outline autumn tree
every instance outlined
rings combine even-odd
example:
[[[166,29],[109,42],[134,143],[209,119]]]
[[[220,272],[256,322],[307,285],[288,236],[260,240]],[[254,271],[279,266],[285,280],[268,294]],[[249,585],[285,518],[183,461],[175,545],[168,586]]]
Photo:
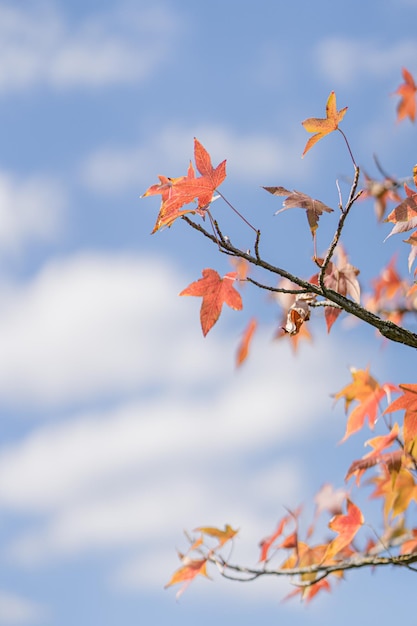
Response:
[[[200,322],[203,334],[207,335],[219,318],[224,304],[237,311],[244,308],[240,287],[244,283],[273,294],[282,305],[282,320],[278,332],[295,347],[311,335],[309,319],[313,310],[322,315],[329,333],[342,313],[375,328],[382,340],[401,343],[405,350],[417,348],[417,335],[407,327],[417,311],[417,287],[413,279],[413,266],[417,253],[417,167],[412,164],[404,179],[399,180],[387,174],[375,158],[380,177],[374,180],[360,170],[347,137],[341,127],[348,108],[337,109],[335,92],[328,96],[325,118],[310,117],[301,123],[310,135],[302,154],[304,158],[317,142],[336,131],[341,135],[341,148],[347,150],[354,168],[346,199],[339,188],[339,206],[330,207],[300,191],[290,190],[280,184],[263,188],[281,200],[282,206],[276,213],[298,207],[305,211],[312,240],[313,259],[306,255],[306,262],[315,266],[314,272],[302,277],[274,264],[262,254],[262,232],[251,224],[252,216],[242,216],[219,189],[226,177],[226,160],[214,167],[209,153],[198,140],[194,140],[194,165],[190,163],[186,175],[176,178],[159,175],[159,182],[148,188],[144,196],[161,195],[161,204],[153,233],[170,226],[178,219],[184,220],[194,235],[203,237],[234,262],[234,270],[221,275],[213,268],[202,269],[202,275],[179,294],[201,298]],[[332,580],[342,578],[347,570],[392,566],[417,570],[417,522],[414,516],[417,493],[417,381],[377,381],[368,369],[351,369],[351,381],[333,395],[336,401],[344,401],[347,418],[344,442],[354,433],[363,431],[368,452],[355,458],[346,470],[346,489],[337,489],[327,485],[318,492],[315,500],[316,510],[305,531],[300,530],[301,510],[287,511],[267,537],[260,539],[259,561],[255,566],[233,563],[228,548],[238,532],[227,523],[223,529],[202,525],[187,536],[189,544],[185,553],[180,555],[181,564],[166,586],[180,584],[180,594],[197,575],[208,576],[208,567],[214,567],[226,578],[247,581],[266,576],[287,576],[296,586],[293,594],[310,601],[320,590],[330,590]],[[409,246],[408,276],[400,275],[394,258],[374,279],[371,293],[363,297],[358,277],[360,269],[351,264],[342,242],[345,226],[358,205],[364,198],[374,202],[378,220],[392,226],[386,237],[411,231],[404,242]],[[249,248],[238,247],[224,233],[219,219],[214,217],[213,200],[222,201],[246,223],[252,235]],[[403,68],[403,81],[396,93],[399,98],[397,120],[415,120],[417,88],[410,72]],[[380,520],[371,519],[354,502],[366,482],[372,489],[370,498],[380,500]],[[236,364],[240,367],[247,357],[259,322],[250,317],[237,352]],[[334,233],[323,255],[317,253],[317,234],[320,220],[334,219]],[[320,514],[327,514],[330,537],[323,541],[314,536]]]

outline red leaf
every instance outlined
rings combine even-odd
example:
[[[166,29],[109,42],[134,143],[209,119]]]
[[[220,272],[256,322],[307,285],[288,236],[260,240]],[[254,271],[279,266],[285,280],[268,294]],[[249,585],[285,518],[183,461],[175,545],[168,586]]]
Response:
[[[392,402],[387,408],[384,413],[390,413],[399,410],[405,410],[403,430],[404,442],[406,450],[411,451],[417,439],[417,384],[400,384],[399,386],[403,393],[404,394]]]
[[[200,313],[200,317],[203,334],[205,336],[217,321],[221,313],[223,304],[227,304],[231,309],[240,310],[243,308],[241,297],[238,291],[234,288],[233,283],[236,278],[236,272],[229,272],[222,279],[214,269],[204,269],[202,272],[203,278],[196,281],[191,284],[178,295],[183,296],[198,296],[203,298]]]
[[[197,169],[202,176],[204,178],[208,180],[212,189],[212,193],[224,180],[226,176],[226,160],[222,161],[214,170],[211,160],[210,155],[200,142],[195,137],[194,142],[194,149],[195,161]]]
[[[248,355],[250,345],[252,338],[257,326],[257,321],[254,317],[249,322],[244,332],[240,343],[238,349],[236,359],[236,363],[238,367],[245,361]]]
[[[329,523],[329,528],[339,534],[329,545],[326,551],[325,559],[327,559],[334,556],[350,545],[358,531],[365,521],[359,508],[347,498],[347,515],[339,514],[334,516]]]
[[[268,537],[264,539],[260,542],[261,552],[260,558],[260,562],[265,562],[268,558],[270,549],[276,541],[283,533],[288,523],[292,521],[296,523],[298,517],[300,513],[300,507],[294,513],[290,512],[282,518],[278,524],[277,529]]]
[[[192,559],[187,556],[181,556],[184,565],[177,570],[173,575],[170,580],[165,586],[165,588],[180,583],[184,583],[180,589],[176,594],[177,598],[182,594],[198,574],[207,577],[207,560],[206,558],[195,560]]]
[[[416,111],[416,100],[415,98],[417,90],[414,80],[410,72],[406,68],[402,68],[402,74],[405,81],[398,88],[395,93],[401,97],[400,101],[397,108],[398,121],[400,121],[406,117],[409,117],[411,121],[415,121]]]
[[[187,213],[197,213],[204,216],[205,212],[212,201],[215,189],[223,182],[226,176],[226,161],[221,162],[214,170],[212,166],[210,157],[208,153],[199,141],[194,139],[194,152],[197,169],[203,175],[196,178],[194,170],[191,163],[186,176],[175,178],[168,178],[164,176],[159,176],[160,184],[149,187],[142,197],[159,194],[163,197],[156,223],[152,232],[153,233],[165,226],[171,226],[176,219]],[[185,205],[193,202],[197,199],[197,206],[186,209],[181,209]]]

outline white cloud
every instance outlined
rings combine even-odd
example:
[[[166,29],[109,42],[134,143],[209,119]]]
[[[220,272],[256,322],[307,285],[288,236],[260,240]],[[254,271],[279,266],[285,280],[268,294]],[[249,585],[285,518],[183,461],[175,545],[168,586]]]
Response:
[[[93,15],[74,25],[50,5],[41,5],[37,3],[23,9],[10,4],[0,6],[0,93],[28,88],[37,84],[48,85],[59,88],[79,86],[92,87],[122,83],[136,83],[148,77],[167,57],[167,52],[171,47],[174,34],[179,31],[179,20],[164,8],[156,6],[152,8],[135,8],[133,4],[126,4],[115,10]]]
[[[151,184],[159,173],[176,176],[185,172],[189,158],[193,156],[193,137],[196,136],[205,146],[212,156],[213,165],[217,165],[222,159],[227,159],[228,174],[238,180],[259,184],[270,176],[288,176],[298,170],[300,165],[300,157],[299,150],[292,150],[291,146],[302,145],[302,141],[298,142],[293,139],[279,139],[275,136],[260,134],[247,135],[233,131],[223,126],[208,125],[195,128],[168,127],[153,136],[145,144],[119,148],[111,146],[101,148],[87,158],[80,169],[80,175],[85,184],[92,189],[102,193],[117,192],[125,188],[143,186]]]
[[[38,176],[25,179],[21,179],[9,173],[0,171],[0,253],[5,252],[15,253],[20,251],[22,247],[33,240],[50,240],[61,230],[64,219],[64,212],[67,202],[66,195],[62,186],[58,182]]]
[[[45,620],[45,612],[43,608],[27,599],[10,592],[0,589],[0,625],[10,626],[40,623]]]
[[[303,358],[291,359],[285,347],[270,345],[264,336],[246,368],[237,374],[225,372],[222,362],[229,347],[217,340],[213,349],[221,379],[210,383],[204,394],[191,394],[199,384],[195,377],[190,385],[190,369],[181,368],[183,397],[174,389],[165,389],[151,398],[139,398],[132,403],[104,413],[74,416],[63,422],[42,426],[18,442],[4,447],[0,454],[0,507],[6,516],[8,510],[24,515],[36,514],[36,526],[14,537],[5,549],[9,557],[22,564],[35,565],[48,560],[127,545],[137,552],[165,549],[168,555],[181,539],[181,530],[204,524],[222,525],[227,522],[243,529],[243,552],[236,556],[256,560],[258,539],[274,528],[286,505],[296,506],[312,487],[297,448],[330,418],[331,402],[327,394],[341,385],[336,379],[334,364],[341,347],[307,350]],[[139,584],[136,566],[126,562],[115,576],[118,582],[128,587]],[[172,345],[165,357],[168,362],[167,377],[175,379],[177,349]],[[146,573],[151,585],[162,575],[156,564]],[[206,350],[201,344],[194,347],[198,361],[205,360]]]
[[[258,540],[274,528],[286,505],[295,506],[317,485],[311,485],[303,456],[302,442],[315,436],[318,428],[328,428],[331,408],[330,392],[339,389],[348,371],[337,372],[334,366],[342,353],[347,365],[355,345],[341,345],[333,337],[320,339],[320,348],[309,346],[294,360],[287,344],[271,344],[270,333],[259,332],[249,362],[237,373],[232,366],[234,342],[215,332],[203,341],[194,308],[176,297],[182,281],[172,264],[136,256],[86,253],[48,265],[33,281],[23,286],[10,285],[0,290],[0,341],[3,357],[0,363],[0,394],[15,403],[64,403],[97,394],[101,402],[109,390],[129,391],[132,398],[111,409],[72,415],[31,428],[29,433],[0,448],[0,508],[5,525],[9,516],[26,519],[24,530],[18,527],[1,547],[2,557],[20,565],[37,566],[54,559],[73,558],[91,551],[126,550],[147,560],[148,587],[166,582],[167,570],[149,559],[149,553],[174,555],[183,528],[230,523],[243,529],[235,559],[256,562]],[[112,582],[127,588],[144,584],[138,576],[137,560],[131,557],[112,574]]]
[[[117,393],[124,393],[152,385],[160,379],[173,386],[187,373],[190,381],[211,370],[213,355],[208,341],[205,361],[199,362],[195,355],[194,342],[202,340],[194,310],[178,297],[178,292],[188,283],[178,278],[169,264],[152,258],[143,259],[138,256],[85,253],[67,259],[50,261],[38,275],[26,284],[0,283],[0,340],[3,356],[0,363],[0,396],[3,402],[23,406],[42,406],[49,403],[61,404],[99,396],[104,397]],[[165,354],[175,354],[177,368],[172,372]],[[172,332],[174,319],[177,333],[185,333],[180,346]],[[193,329],[192,333],[184,332],[187,322]],[[169,373],[172,379],[165,378]]]
[[[370,76],[374,78],[383,78],[392,71],[399,75],[399,69],[405,65],[412,72],[417,54],[417,44],[415,40],[401,40],[397,43],[380,43],[369,39],[361,40],[345,37],[329,37],[318,44],[315,54],[319,68],[319,72],[323,74],[336,85],[351,85],[358,81],[358,76]]]

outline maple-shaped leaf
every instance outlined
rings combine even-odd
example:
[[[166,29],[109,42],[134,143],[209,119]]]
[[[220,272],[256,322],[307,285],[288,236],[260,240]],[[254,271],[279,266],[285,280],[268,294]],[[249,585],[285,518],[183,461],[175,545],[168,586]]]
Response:
[[[244,331],[242,338],[238,347],[236,358],[236,364],[239,368],[247,358],[249,352],[249,348],[255,331],[257,327],[257,321],[255,318],[251,318],[249,322]]]
[[[282,536],[285,529],[290,522],[297,523],[297,519],[300,513],[301,509],[299,508],[294,512],[290,512],[281,519],[277,526],[276,530],[269,536],[264,539],[260,542],[261,553],[259,561],[263,562],[267,561],[269,557],[269,553],[272,547],[275,549],[279,546],[276,543],[277,539]]]
[[[201,575],[209,578],[207,571],[207,558],[197,559],[192,559],[187,556],[179,555],[184,564],[175,572],[165,587],[165,589],[175,584],[184,583],[176,595],[177,598],[183,593],[196,576]]]
[[[324,578],[307,586],[298,587],[287,595],[283,600],[287,600],[301,594],[301,600],[309,603],[319,592],[324,590],[330,592],[331,588],[330,584],[327,579]]]
[[[354,461],[349,468],[345,478],[346,482],[351,476],[356,475],[356,482],[359,486],[360,479],[363,473],[368,469],[378,464],[384,464],[391,474],[398,473],[401,467],[403,458],[403,450],[401,449],[394,452],[383,454],[383,451],[389,447],[398,440],[399,432],[399,427],[396,422],[388,435],[377,436],[365,442],[365,445],[369,445],[374,449],[365,455],[362,459]]]
[[[223,182],[226,176],[226,160],[222,161],[216,168],[213,168],[210,155],[201,143],[194,137],[194,152],[195,162],[197,169],[204,179],[209,182],[208,189],[211,189],[211,195],[214,191]],[[204,200],[202,204],[207,204]]]
[[[385,467],[391,476],[393,481],[396,481],[396,476],[401,469],[403,463],[404,455],[403,451],[400,449],[393,452],[382,453],[377,455],[372,454],[369,456],[365,455],[362,459],[357,460],[352,463],[345,477],[345,481],[348,481],[351,476],[356,475],[356,483],[359,487],[361,475],[367,470],[377,465]]]
[[[400,384],[399,386],[403,394],[403,395],[394,400],[387,408],[384,413],[390,413],[399,410],[405,410],[403,429],[403,435],[405,448],[407,452],[412,452],[417,440],[417,384]]]
[[[322,564],[329,545],[323,544],[314,546],[310,546],[303,542],[298,542],[292,553],[286,561],[281,565],[281,569],[306,568],[316,565]],[[326,578],[321,578],[319,573],[313,571],[299,575],[301,584],[297,589],[286,596],[283,600],[287,600],[297,595],[301,595],[301,599],[309,602],[319,591],[324,589],[330,592],[330,585]],[[339,572],[335,571],[331,575],[339,577]],[[326,564],[332,564],[335,562],[331,560]]]
[[[232,257],[230,259],[231,264],[234,268],[234,271],[236,271],[238,280],[241,281],[245,281],[250,272],[250,266],[249,262],[245,259]]]
[[[208,207],[213,200],[215,190],[224,180],[226,176],[226,161],[221,162],[215,169],[212,165],[210,155],[201,143],[195,137],[194,142],[194,155],[197,169],[202,176],[195,177],[194,168],[190,165],[186,176],[175,178],[168,178],[164,176],[159,176],[160,184],[149,187],[142,197],[153,195],[160,193],[162,197],[162,202],[156,223],[152,232],[153,233],[165,226],[170,226],[179,217],[187,213],[197,213],[204,216]],[[181,208],[193,202],[197,199],[197,205],[187,209]]]
[[[312,198],[306,194],[295,190],[291,192],[283,187],[279,186],[277,187],[262,187],[267,191],[273,195],[282,196],[287,196],[283,202],[283,208],[275,212],[276,215],[290,208],[301,208],[306,210],[307,218],[313,238],[318,227],[318,221],[323,212],[333,212],[333,209],[329,207],[322,202]]]
[[[408,269],[411,273],[411,269],[414,262],[417,256],[417,232],[413,232],[410,237],[406,240],[403,241],[411,245],[411,250],[408,257]]]
[[[399,202],[403,200],[397,191],[399,185],[396,180],[388,176],[381,180],[376,180],[371,178],[366,174],[364,172],[365,183],[365,187],[359,199],[362,200],[369,198],[373,198],[375,203],[375,211],[378,221],[381,222],[385,214],[388,201]]]
[[[364,519],[360,510],[351,500],[347,499],[347,513],[335,515],[329,522],[329,528],[339,535],[331,541],[326,550],[325,560],[336,555],[351,544],[358,531],[364,523]]]
[[[366,295],[365,301],[365,305],[368,310],[377,314],[381,315],[397,324],[401,324],[402,317],[405,315],[404,298],[406,298],[409,287],[408,282],[401,277],[396,268],[396,256],[394,255],[386,266],[383,267],[378,277],[372,281],[373,293]]]
[[[384,518],[390,516],[395,517],[405,512],[409,507],[411,500],[417,501],[417,487],[413,476],[408,468],[404,467],[399,470],[394,482],[391,475],[387,470],[371,478],[370,483],[374,483],[376,487],[370,497],[373,499],[381,497],[384,501]]]
[[[372,281],[374,292],[374,299],[379,303],[384,299],[392,301],[397,295],[404,296],[405,292],[405,283],[399,274],[396,268],[396,256],[393,256],[387,265],[382,270],[378,278]]]
[[[345,107],[338,111],[336,104],[336,96],[334,91],[332,91],[329,96],[326,105],[326,118],[309,118],[301,123],[307,132],[315,133],[307,142],[302,157],[321,139],[338,128],[339,123],[341,122],[346,112],[348,107]]]
[[[344,296],[350,296],[355,302],[360,303],[360,285],[357,277],[360,273],[358,269],[348,262],[347,256],[342,246],[339,244],[335,251],[337,259],[337,263],[329,262],[326,268],[324,279],[325,287],[339,293]],[[342,311],[341,309],[330,306],[325,306],[325,317],[328,333],[330,331],[334,323]],[[319,284],[319,273],[309,279],[314,284]],[[316,259],[320,266],[324,263],[324,259]]]
[[[402,68],[402,74],[405,81],[398,88],[395,93],[401,97],[397,107],[397,120],[400,121],[406,117],[409,117],[411,121],[415,122],[416,112],[416,96],[417,88],[412,75],[406,68]]]
[[[369,373],[369,367],[365,370],[358,370],[351,367],[352,382],[346,386],[339,392],[334,395],[336,401],[341,398],[345,398],[345,410],[347,412],[352,402],[357,401],[358,405],[352,410],[348,418],[345,435],[341,441],[343,442],[354,433],[361,429],[364,425],[366,418],[368,418],[369,427],[373,429],[376,421],[381,400],[386,396],[388,397],[391,391],[398,391],[397,387],[389,382],[381,386]]]
[[[400,550],[400,554],[411,554],[417,552],[417,529],[413,528],[411,531],[411,538],[405,541],[404,542],[401,546]]]
[[[184,186],[195,180],[195,172],[191,162],[190,162],[186,176],[171,178],[161,175],[158,176],[160,183],[149,187],[141,197],[145,197],[160,194],[162,199],[159,213],[154,227],[151,233],[152,235],[158,230],[166,226],[170,227],[177,218],[188,213],[194,214],[197,210],[195,206],[188,208],[181,208],[186,204],[194,200],[193,190],[190,197],[183,193],[178,193],[178,190],[183,190]]]
[[[394,224],[394,226],[391,231],[385,239],[386,240],[393,235],[399,233],[406,232],[416,227],[417,227],[417,193],[409,188],[407,184],[404,184],[404,188],[407,196],[400,204],[393,209],[384,221],[385,222],[390,222]]]
[[[222,279],[214,269],[205,269],[201,272],[204,277],[192,283],[178,295],[183,296],[197,296],[203,298],[200,313],[200,318],[203,335],[206,336],[209,331],[217,321],[220,316],[223,304],[227,304],[231,308],[235,310],[240,310],[243,308],[241,296],[237,290],[233,286],[237,276],[236,272],[227,273]]]
[[[200,532],[204,535],[207,535],[214,538],[218,539],[219,543],[215,549],[222,547],[225,543],[232,539],[237,535],[238,531],[233,529],[229,524],[226,524],[224,530],[219,529],[215,527],[199,527],[194,530]]]

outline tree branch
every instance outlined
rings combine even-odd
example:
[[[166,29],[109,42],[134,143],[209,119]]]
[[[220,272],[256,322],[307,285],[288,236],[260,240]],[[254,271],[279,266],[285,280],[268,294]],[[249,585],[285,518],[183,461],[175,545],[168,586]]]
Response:
[[[322,578],[326,577],[331,574],[337,572],[368,567],[383,566],[391,565],[396,566],[407,567],[417,562],[417,553],[411,553],[407,554],[394,556],[377,556],[371,555],[359,556],[330,565],[316,564],[304,567],[269,569],[271,568],[252,568],[228,563],[223,560],[221,556],[213,554],[207,559],[218,567],[221,574],[226,578],[240,582],[247,582],[263,576],[282,576],[289,577],[300,576],[318,573],[323,575],[311,581],[310,584],[316,583]],[[228,571],[236,572],[236,575],[228,574]]]
[[[417,349],[417,334],[399,326],[389,320],[385,320],[339,293],[327,288],[324,284],[317,286],[279,267],[275,266],[261,258],[257,248],[257,256],[253,256],[249,251],[244,251],[237,248],[227,239],[223,236],[215,220],[214,223],[218,236],[210,233],[202,226],[193,221],[187,216],[182,216],[183,220],[191,227],[199,232],[218,246],[222,252],[246,260],[251,264],[261,268],[272,274],[288,279],[302,289],[304,293],[311,293],[322,297],[339,306],[346,312],[374,327],[385,337],[390,340]],[[263,288],[273,291],[277,288],[263,285]],[[257,235],[257,245],[260,239]]]

